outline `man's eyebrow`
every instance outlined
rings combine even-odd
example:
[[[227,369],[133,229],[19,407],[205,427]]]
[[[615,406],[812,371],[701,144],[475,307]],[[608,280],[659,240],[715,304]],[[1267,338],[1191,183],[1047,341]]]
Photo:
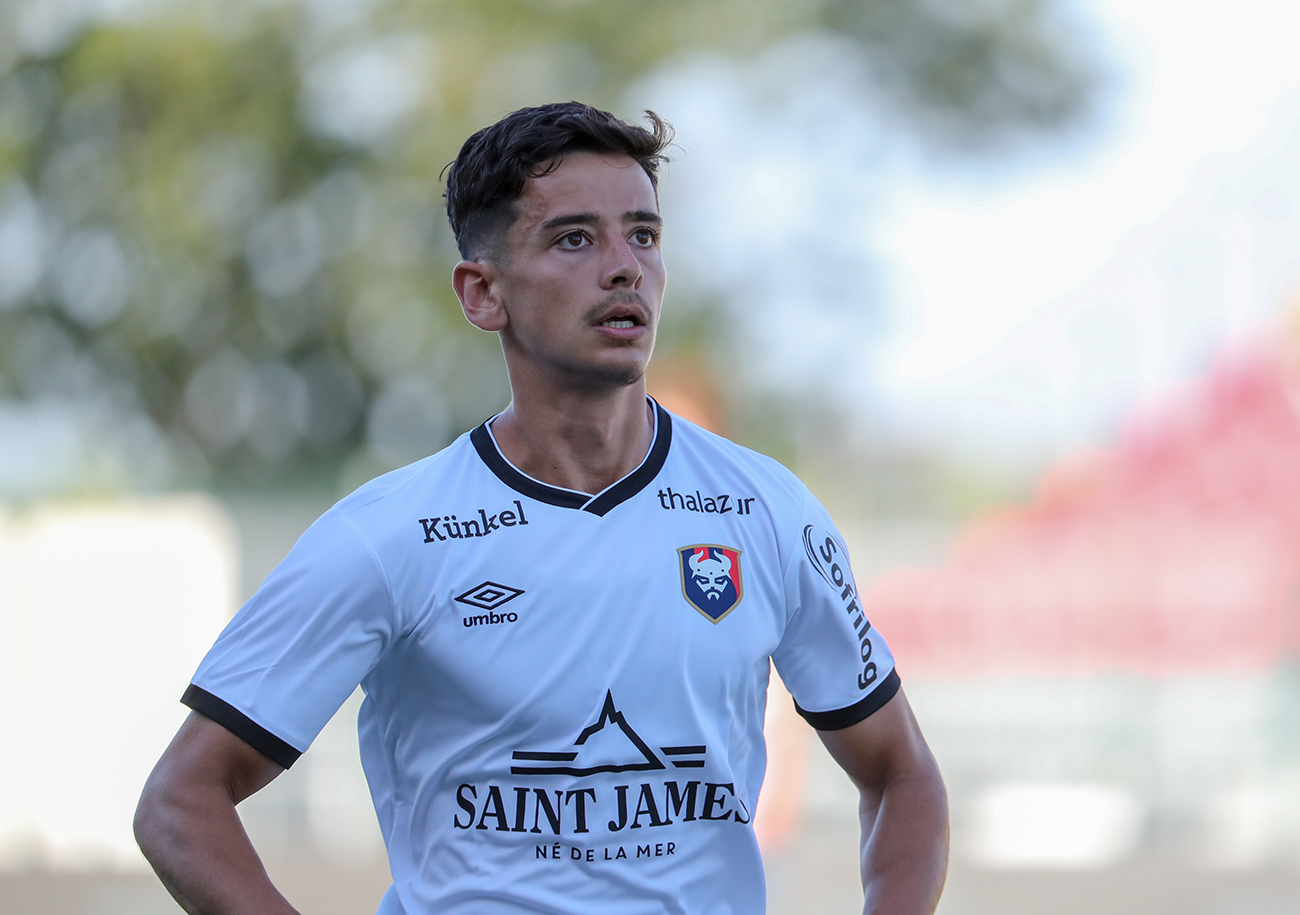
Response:
[[[540,227],[543,231],[571,225],[591,225],[599,222],[598,213],[584,213],[564,214],[553,217],[542,223]]]
[[[562,214],[551,218],[543,222],[539,228],[543,231],[549,231],[557,228],[574,225],[593,225],[599,223],[600,217],[595,213],[587,212],[585,213]],[[642,222],[660,225],[663,221],[659,214],[649,210],[636,210],[624,212],[622,219],[626,222]]]

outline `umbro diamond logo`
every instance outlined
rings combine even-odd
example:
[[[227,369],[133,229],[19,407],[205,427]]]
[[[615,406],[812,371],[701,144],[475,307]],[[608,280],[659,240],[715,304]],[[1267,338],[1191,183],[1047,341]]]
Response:
[[[490,581],[484,581],[465,592],[455,597],[454,600],[480,609],[490,611],[495,610],[524,593],[524,590]]]

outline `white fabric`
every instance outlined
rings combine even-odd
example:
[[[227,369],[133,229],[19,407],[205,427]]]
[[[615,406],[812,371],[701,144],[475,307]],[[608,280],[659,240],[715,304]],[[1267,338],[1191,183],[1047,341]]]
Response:
[[[859,620],[843,545],[823,508],[785,467],[684,421],[660,411],[658,436],[672,435],[665,462],[646,486],[602,515],[546,501],[565,492],[534,484],[546,498],[524,495],[491,470],[467,434],[434,456],[371,481],[322,515],[228,626],[198,669],[193,682],[303,751],[359,682],[367,695],[358,720],[363,762],[391,860],[394,885],[379,908],[383,915],[531,913],[757,913],[766,905],[762,865],[750,822],[764,771],[763,720],[770,656],[802,710],[830,712],[858,705],[892,673],[893,660],[883,639]],[[727,563],[739,566],[740,601],[724,616],[683,579],[692,567],[724,583]],[[678,551],[698,544],[738,551],[738,562],[716,554]],[[477,590],[482,608],[455,600]]]

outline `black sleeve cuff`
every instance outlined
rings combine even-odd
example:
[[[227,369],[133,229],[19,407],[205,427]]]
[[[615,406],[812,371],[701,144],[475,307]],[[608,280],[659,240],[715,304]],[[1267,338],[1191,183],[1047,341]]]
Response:
[[[796,711],[815,728],[822,731],[840,730],[862,721],[880,709],[897,693],[901,686],[900,678],[895,668],[880,685],[860,701],[846,708],[823,712],[811,712],[802,708],[795,702]]]
[[[252,720],[243,713],[225,701],[191,683],[181,698],[182,703],[225,728],[266,757],[286,769],[292,766],[301,754],[297,749]]]

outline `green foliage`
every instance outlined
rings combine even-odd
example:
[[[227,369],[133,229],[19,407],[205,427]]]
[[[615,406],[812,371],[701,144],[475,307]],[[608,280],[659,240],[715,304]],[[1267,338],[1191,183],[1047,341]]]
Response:
[[[1078,41],[1052,7],[1040,0],[824,0],[818,16],[822,24],[857,41],[868,54],[877,78],[889,86],[923,127],[945,141],[977,145],[1001,138],[1006,131],[1029,127],[1045,128],[1060,125],[1079,113],[1086,101],[1091,77],[1086,61],[1077,55]]]
[[[1020,0],[962,17],[920,0],[794,2],[569,0],[377,0],[354,3],[351,20],[329,12],[349,4],[198,0],[163,5],[136,19],[86,23],[61,46],[13,53],[0,87],[0,397],[27,403],[88,402],[161,440],[172,460],[171,479],[212,471],[227,479],[337,466],[366,445],[376,468],[419,457],[505,403],[508,393],[495,341],[464,323],[447,280],[456,257],[441,209],[440,171],[470,132],[518,106],[573,96],[616,109],[630,83],[687,51],[743,55],[804,30],[835,30],[859,44],[902,107],[964,141],[1063,120],[1080,110],[1085,82],[1045,23],[1043,2]],[[690,350],[689,324],[663,341]],[[348,81],[372,91],[359,103]]]

